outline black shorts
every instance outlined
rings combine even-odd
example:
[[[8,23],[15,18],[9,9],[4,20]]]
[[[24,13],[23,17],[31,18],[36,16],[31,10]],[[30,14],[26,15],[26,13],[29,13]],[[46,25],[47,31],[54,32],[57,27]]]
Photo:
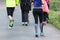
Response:
[[[13,14],[15,7],[7,7],[7,15],[10,16],[8,15],[13,16]]]
[[[48,16],[47,17],[48,13],[46,12],[42,12],[44,13],[44,14],[43,18],[44,17],[43,21],[46,21],[46,19]]]

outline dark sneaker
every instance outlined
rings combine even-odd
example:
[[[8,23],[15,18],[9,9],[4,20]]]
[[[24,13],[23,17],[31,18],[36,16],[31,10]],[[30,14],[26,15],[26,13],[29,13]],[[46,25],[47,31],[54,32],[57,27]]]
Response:
[[[28,24],[25,24],[25,26],[28,26]]]
[[[25,22],[25,26],[28,26],[28,22]]]
[[[23,21],[22,23],[23,27],[25,23]]]
[[[35,35],[35,37],[38,37],[38,35]]]

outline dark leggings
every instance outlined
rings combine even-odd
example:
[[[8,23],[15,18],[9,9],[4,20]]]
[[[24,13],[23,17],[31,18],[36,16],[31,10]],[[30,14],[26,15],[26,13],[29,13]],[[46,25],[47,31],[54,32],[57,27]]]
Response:
[[[39,16],[39,20],[41,24],[43,20],[43,13],[42,9],[33,9],[33,15],[35,20],[35,24],[38,24],[38,18]]]
[[[8,17],[9,15],[13,17],[13,14],[15,7],[7,7],[7,13]]]
[[[35,22],[35,30],[36,34],[38,31],[38,27],[37,29],[38,25],[38,19],[39,17],[40,25],[40,31],[43,32],[43,23],[42,25],[43,17],[43,13],[42,9],[33,9],[33,14]],[[36,25],[37,23],[37,27]]]

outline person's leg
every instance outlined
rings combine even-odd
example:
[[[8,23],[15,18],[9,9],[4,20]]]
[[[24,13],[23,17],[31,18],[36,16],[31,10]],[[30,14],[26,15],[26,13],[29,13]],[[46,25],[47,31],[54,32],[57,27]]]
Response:
[[[28,26],[28,12],[25,11],[24,17],[25,19],[25,25]]]
[[[47,21],[46,18],[46,14],[48,13],[44,12],[43,13],[43,25],[46,25]]]
[[[46,18],[47,24],[49,19],[49,14],[47,12],[46,14]]]
[[[43,20],[43,14],[44,16],[42,9],[39,9],[39,14],[38,12],[39,16],[40,26],[40,31],[41,31],[40,35],[43,35],[43,22],[42,24]]]
[[[9,26],[12,27],[13,27],[13,14],[15,7],[11,7],[13,8],[7,8],[7,14],[10,21]]]
[[[22,11],[21,15],[22,13],[22,25],[26,24],[25,23],[25,20],[24,15],[24,13],[25,15],[24,10],[20,10]]]
[[[35,22],[35,31],[36,35],[34,36],[38,37],[38,19],[37,10],[35,9],[33,9],[33,14]]]
[[[22,25],[26,25],[27,27],[28,23],[28,12],[27,12],[23,10],[22,11]]]
[[[29,15],[30,11],[28,11],[28,18],[27,16],[28,20],[28,25],[29,23]]]
[[[42,13],[45,15],[43,16],[44,18],[43,22],[44,21],[46,21],[46,12]]]
[[[12,20],[13,18],[13,13],[15,8],[13,8],[9,7],[11,8],[7,7],[7,13],[9,20]]]

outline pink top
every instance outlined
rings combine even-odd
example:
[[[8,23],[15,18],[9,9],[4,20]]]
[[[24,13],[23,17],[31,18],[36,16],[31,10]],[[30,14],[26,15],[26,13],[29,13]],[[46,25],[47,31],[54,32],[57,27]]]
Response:
[[[43,5],[42,6],[43,12],[45,12],[49,13],[49,10],[47,4],[45,0],[42,0]]]
[[[48,5],[50,2],[50,0],[45,0],[47,3]]]

